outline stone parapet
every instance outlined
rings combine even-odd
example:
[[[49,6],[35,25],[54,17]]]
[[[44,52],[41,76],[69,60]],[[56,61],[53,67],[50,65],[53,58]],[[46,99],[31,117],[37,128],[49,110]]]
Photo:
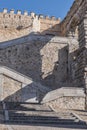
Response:
[[[43,95],[49,91],[50,91],[52,90],[48,88],[46,87],[45,87],[39,83],[35,82],[30,78],[22,74],[17,72],[18,71],[14,71],[14,70],[4,66],[0,66],[0,86],[1,84],[0,91],[0,101],[16,102],[34,102],[38,103],[39,101],[39,99],[40,101],[42,96],[43,98]]]
[[[60,18],[57,18],[53,16],[51,17],[40,15],[36,15],[34,12],[28,13],[28,11],[24,11],[23,14],[21,10],[17,10],[16,14],[14,9],[11,9],[9,12],[6,8],[2,10],[4,11],[0,13],[0,27],[1,33],[3,29],[4,30],[8,33],[10,30],[10,32],[14,32],[16,31],[17,36],[22,37],[20,36],[26,35],[30,33],[35,33],[33,32],[40,33],[46,34],[49,33],[47,34],[59,35],[60,31],[59,25],[60,21]],[[58,26],[58,30],[57,31],[56,27],[53,26]],[[13,37],[12,35],[11,37]]]

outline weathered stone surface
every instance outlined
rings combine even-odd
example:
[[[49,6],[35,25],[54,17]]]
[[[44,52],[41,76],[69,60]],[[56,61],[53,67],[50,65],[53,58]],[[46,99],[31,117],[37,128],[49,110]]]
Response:
[[[85,98],[83,97],[73,97],[75,96],[71,97],[67,96],[68,97],[61,97],[46,104],[49,105],[53,110],[57,111],[63,109],[71,109],[74,110],[72,109],[84,110],[85,108]]]
[[[43,97],[47,92],[51,91],[50,89],[44,86],[43,86],[39,83],[34,82],[33,80],[28,77],[13,70],[9,68],[5,67],[0,67],[0,84],[1,82],[0,87],[0,101],[11,102],[30,102],[37,103],[41,101]]]
[[[15,102],[15,101],[18,101],[19,102],[21,101],[21,94],[23,93],[21,92],[22,91],[21,83],[13,79],[10,78],[11,77],[3,76],[4,79],[3,80],[5,81],[3,82],[3,97],[2,97],[2,100],[9,101],[9,102],[14,101]],[[20,91],[19,90],[20,90]],[[18,91],[19,91],[19,92]],[[15,94],[14,94],[15,93]],[[11,96],[11,97],[10,96]],[[10,98],[9,98],[10,97]]]
[[[76,94],[74,91],[74,95],[70,95],[58,98],[52,102],[53,106],[57,107],[56,102],[61,108],[63,107],[67,109],[72,108],[79,108],[83,109],[87,107],[87,52],[87,0],[75,0],[70,10],[65,18],[62,22],[54,17],[49,18],[48,16],[45,17],[41,15],[39,17],[32,12],[29,16],[27,11],[22,16],[20,9],[15,15],[13,10],[11,10],[10,13],[7,13],[7,9],[4,9],[3,13],[0,13],[0,43],[0,57],[0,64],[16,70],[16,73],[19,72],[23,75],[18,77],[15,81],[15,76],[11,79],[12,72],[9,74],[7,69],[7,76],[0,75],[0,98],[2,99],[4,93],[4,100],[8,96],[13,94],[13,92],[16,93],[11,99],[16,101],[16,96],[18,101],[22,100],[24,102],[26,99],[31,98],[35,102],[37,95],[36,97],[37,89],[33,88],[33,83],[31,83],[30,88],[25,89],[26,83],[30,80],[22,76],[25,75],[32,78],[32,82],[35,81],[45,85],[53,89],[57,89],[61,87],[79,87],[84,88],[83,94],[84,92],[85,97],[80,96],[73,96]],[[42,99],[44,95],[45,95],[47,91],[41,91],[41,88],[40,88],[38,97]],[[17,95],[16,91],[22,90],[23,90],[21,94]],[[65,102],[69,102],[66,105]],[[12,87],[10,91],[10,86]],[[76,101],[78,103],[76,106]],[[21,97],[22,94],[22,99],[20,99]],[[10,79],[9,77],[10,74]]]
[[[30,14],[32,15],[25,15],[25,12],[23,16],[19,10],[17,14],[13,14],[15,13],[12,11],[9,13],[6,12],[7,10],[3,10],[6,11],[2,13],[0,13],[0,33],[1,37],[0,38],[0,42],[5,41],[6,41],[22,37],[32,33],[39,33],[44,34],[59,35],[60,33],[60,27],[59,25],[60,21],[59,19],[55,19],[49,18],[50,19],[45,18],[41,18],[33,13]]]
[[[28,36],[17,40],[17,43],[13,41],[8,42],[6,46],[6,42],[0,45],[4,47],[0,50],[0,64],[6,66],[7,66],[31,78],[35,81],[40,82],[50,87],[54,87],[54,88],[59,85],[60,87],[66,81],[67,77],[67,63],[68,57],[67,59],[68,53],[67,45],[68,39],[66,38],[54,37],[54,38],[46,36],[42,36],[38,35],[40,36]],[[11,44],[12,42],[13,46]],[[61,73],[62,71],[63,73],[63,74]],[[4,45],[5,43],[5,47]]]

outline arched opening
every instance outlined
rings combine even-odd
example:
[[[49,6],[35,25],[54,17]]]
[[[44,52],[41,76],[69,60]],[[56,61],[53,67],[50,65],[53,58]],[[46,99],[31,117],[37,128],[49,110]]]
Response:
[[[71,33],[72,37],[74,37],[78,38],[78,31],[79,19],[75,17],[75,19],[74,17],[70,25],[69,29],[69,33]]]

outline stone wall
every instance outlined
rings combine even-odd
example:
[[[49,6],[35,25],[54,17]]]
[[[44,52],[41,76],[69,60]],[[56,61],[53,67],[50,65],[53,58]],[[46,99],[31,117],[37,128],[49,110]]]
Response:
[[[51,89],[47,89],[47,88],[39,84],[34,82],[30,79],[24,75],[22,75],[19,73],[9,68],[5,67],[0,67],[0,101],[9,102],[30,102],[37,103],[42,100],[43,102],[41,103],[44,103],[49,106],[54,110],[57,111],[61,109],[75,109],[84,110],[85,108],[85,95],[83,89],[76,88],[72,88],[66,87],[68,88],[62,88],[52,91]],[[44,96],[47,95],[46,97]]]
[[[54,17],[49,18],[47,15],[46,17],[41,15],[37,16],[36,14],[32,13],[28,16],[28,12],[24,12],[22,15],[20,10],[15,15],[14,10],[11,10],[8,14],[7,9],[4,9],[3,13],[0,13],[0,42],[4,43],[0,43],[0,65],[4,66],[3,65],[13,69],[14,70],[31,78],[35,81],[50,87],[50,88],[54,89],[62,87],[80,87],[84,88],[84,91],[86,95],[86,99],[85,101],[85,97],[79,96],[63,96],[57,99],[56,99],[49,103],[52,107],[60,108],[61,109],[62,107],[66,109],[74,108],[77,109],[77,108],[84,109],[85,103],[87,107],[87,49],[87,36],[86,38],[87,32],[87,1],[85,0],[75,0],[70,10],[67,15],[61,23],[60,24],[60,19],[57,19]],[[36,89],[34,92],[34,87],[33,89],[31,84],[28,90],[24,86],[28,87],[24,84],[20,84],[22,83],[13,79],[7,75],[0,75],[1,80],[0,84],[2,85],[3,84],[3,90],[1,90],[0,95],[2,99],[2,94],[4,94],[3,98],[2,100],[15,101],[25,101],[26,99],[27,98],[36,97]],[[60,35],[63,36],[69,36],[67,37],[59,37]],[[11,90],[7,87],[11,85]],[[30,96],[27,92],[31,92]],[[3,78],[3,83],[2,81],[2,76]],[[16,87],[14,91],[14,89],[15,85]],[[10,96],[9,94],[10,91]],[[4,89],[4,93],[3,92]]]
[[[71,109],[84,110],[85,108],[85,96],[84,89],[82,88],[77,87],[73,87],[69,86],[70,87],[62,87],[55,90],[53,90],[47,93],[44,97],[42,101],[42,103],[44,103],[51,107],[53,110],[57,111],[63,109]]]
[[[14,10],[11,10],[10,13],[7,13],[7,9],[4,9],[3,13],[0,13],[0,32],[1,36],[0,38],[0,42],[5,41],[12,40],[10,39],[15,39],[22,36],[27,35],[31,32],[33,25],[32,15],[29,16],[25,14],[23,15],[22,16],[20,11],[17,12],[17,14],[14,14]]]
[[[3,93],[2,100],[9,101],[10,102],[14,101],[15,103],[15,101],[19,102],[23,101],[21,100],[22,92],[21,94],[22,86],[21,82],[15,80],[7,76],[3,75]],[[18,91],[19,91],[19,92],[18,93]],[[15,93],[15,94],[14,95],[14,93]]]
[[[0,101],[11,102],[30,102],[37,103],[42,100],[42,99],[44,95],[45,94],[52,89],[46,88],[48,87],[43,86],[39,83],[35,82],[30,78],[22,74],[17,72],[18,71],[14,71],[14,70],[4,66],[0,66]]]
[[[67,65],[68,67],[67,60],[68,60],[67,55],[67,42],[68,42],[67,38],[54,37],[50,36],[28,35],[30,36],[25,37],[21,39],[13,40],[2,44],[3,48],[1,49],[0,50],[0,65],[8,66],[8,67],[13,69],[21,73],[30,77],[35,81],[43,83],[43,84],[54,88],[57,87],[61,86],[66,81],[67,77]],[[9,44],[10,42],[10,46]],[[5,46],[3,45],[5,44]],[[57,83],[56,81],[57,79]]]
[[[44,17],[46,18],[42,17],[42,19],[40,16],[40,31],[42,34],[53,35],[58,35],[56,36],[60,35],[60,27],[59,22],[60,24],[60,19],[57,19],[54,17],[49,18],[51,17]]]
[[[84,18],[81,22],[79,28],[79,45],[80,47],[83,51],[83,62],[82,60],[83,66],[83,76],[84,74],[83,79],[84,85],[86,96],[86,110],[87,108],[87,7],[86,10],[84,14]],[[87,6],[87,3],[86,4]]]
[[[79,110],[85,110],[85,97],[76,97],[72,96],[74,97],[70,97],[66,96],[68,97],[62,97],[52,101],[46,104],[49,106],[55,111],[62,110],[63,109],[65,109],[68,110],[66,109],[71,110],[69,109],[74,110],[76,110],[74,109]]]
[[[86,55],[87,51],[87,35],[86,37],[87,33],[87,1],[85,0],[75,0],[67,15],[61,24],[61,29],[62,35],[71,36],[74,38],[75,38],[77,32],[78,38],[77,36],[78,40],[78,43],[79,47],[77,47],[73,53],[70,53],[69,58],[70,62],[69,62],[70,64],[69,65],[71,73],[71,78],[72,76],[71,80],[74,81],[74,86],[83,87],[84,89],[85,94],[87,95],[87,86],[86,82],[87,76],[86,72],[87,74],[85,67],[86,69],[87,63],[87,53]],[[70,48],[72,48],[71,46],[73,45],[69,45]],[[87,105],[87,100],[86,103]]]
[[[33,82],[29,84],[25,84],[21,82],[20,83],[17,79],[16,81],[13,77],[6,76],[8,75],[3,75],[3,85],[2,87],[3,91],[2,98],[0,100],[7,102],[33,102],[38,103],[37,93],[38,95],[40,94],[37,92],[40,92],[36,90],[39,88],[36,89]]]
[[[8,13],[4,11],[3,13],[0,13],[0,29],[10,28],[20,30],[28,27],[32,27],[32,21],[33,23],[32,16],[33,15],[28,16],[30,15],[26,15],[24,14],[23,16],[19,10],[17,14],[12,13],[12,11],[9,13]]]
[[[15,15],[14,10],[11,10],[9,13],[6,8],[5,10],[4,8],[3,12],[0,13],[0,33],[1,37],[0,38],[0,42],[18,38],[32,33],[37,33],[41,34],[40,33],[44,35],[47,34],[55,35],[59,35],[60,31],[60,27],[59,22],[60,24],[60,19],[54,18],[52,17],[48,18],[44,16],[40,15],[39,16],[32,12],[29,16],[28,14],[29,13],[25,11],[23,15],[20,10],[16,12],[18,13],[16,14]]]
[[[76,28],[82,19],[83,19],[85,10],[86,10],[87,5],[87,1],[85,0],[75,0],[73,3],[73,4],[67,14],[63,21],[61,23],[61,30],[62,36],[67,36],[70,31],[71,31],[72,35],[74,34],[72,33],[77,33]]]

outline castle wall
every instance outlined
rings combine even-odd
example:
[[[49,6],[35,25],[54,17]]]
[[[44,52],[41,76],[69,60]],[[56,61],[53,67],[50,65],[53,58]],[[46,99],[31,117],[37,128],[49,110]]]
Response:
[[[53,88],[61,86],[66,80],[67,78],[67,41],[68,43],[67,38],[53,37],[51,36],[32,35],[25,37],[15,40],[9,41],[11,42],[2,43],[2,47],[0,50],[0,65],[8,66],[8,67],[13,69],[32,78],[35,81],[37,81],[42,83]],[[57,79],[57,84],[56,82]],[[4,45],[5,43],[5,47]]]
[[[39,16],[32,12],[29,16],[28,12],[24,12],[24,14],[21,14],[21,11],[18,11],[16,15],[14,12],[14,10],[12,10],[9,12],[7,12],[7,9],[4,9],[3,12],[0,13],[0,36],[1,34],[0,38],[0,42],[5,41],[6,41],[22,37],[23,36],[30,35],[28,34],[38,33],[42,35],[43,33],[43,35],[48,34],[55,35],[59,35],[60,31],[60,25],[59,27],[60,19],[52,18],[48,18],[44,16],[42,18],[41,15]]]
[[[50,17],[42,18],[44,17],[41,18],[40,16],[40,32],[43,34],[55,35],[53,36],[58,35],[56,36],[60,35],[60,27],[59,22],[60,24],[60,19],[56,19],[55,17],[48,18]]]
[[[20,30],[25,28],[32,27],[32,17],[28,15],[29,16],[18,14],[6,13],[2,12],[4,13],[0,13],[0,29],[10,28]]]
[[[0,14],[0,42],[5,41],[6,41],[18,38],[29,34],[30,33],[31,33],[33,25],[33,23],[32,16],[22,15],[18,13],[19,14],[10,13],[12,12],[8,13],[5,12],[1,13]]]

